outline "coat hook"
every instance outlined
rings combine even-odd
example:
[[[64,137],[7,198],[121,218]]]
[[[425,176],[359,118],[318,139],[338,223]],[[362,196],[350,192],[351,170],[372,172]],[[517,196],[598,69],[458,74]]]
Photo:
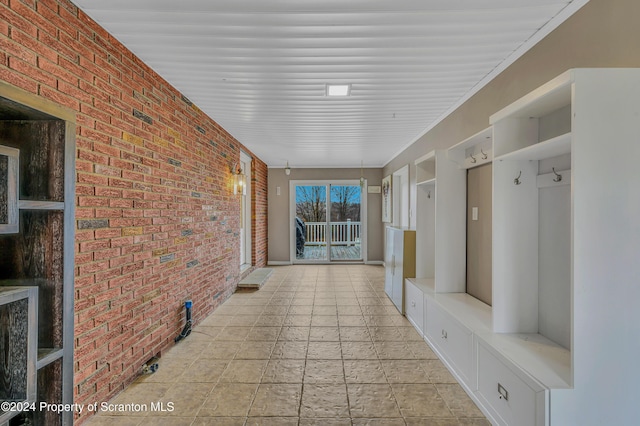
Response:
[[[470,155],[471,161],[471,163],[476,163],[476,161],[477,161],[473,155]]]
[[[427,196],[428,199],[432,198],[431,197],[431,191],[428,191]]]
[[[483,152],[483,149],[481,148],[482,159],[485,160],[488,158],[487,154]]]
[[[555,178],[553,180],[554,182],[558,182],[562,181],[562,175],[557,173],[555,170],[555,168],[552,168],[553,173],[555,174]]]
[[[520,171],[518,176],[514,179],[514,184],[516,185],[520,185],[521,183],[520,179],[522,172]]]

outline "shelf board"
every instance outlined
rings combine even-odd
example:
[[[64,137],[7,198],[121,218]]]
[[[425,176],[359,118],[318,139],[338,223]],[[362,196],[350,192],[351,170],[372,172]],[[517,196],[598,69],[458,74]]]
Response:
[[[429,295],[433,295],[435,287],[434,278],[407,278],[406,280],[410,282],[417,287],[425,294]]]
[[[571,103],[572,84],[574,79],[574,70],[569,70],[542,86],[514,102],[508,106],[490,116],[490,125],[506,118],[525,118],[540,117],[540,116],[558,109]]]
[[[435,176],[434,178],[429,179],[419,182],[416,183],[417,186],[424,186],[428,185],[435,184],[436,180]]]
[[[495,350],[525,371],[533,378],[548,389],[566,389],[571,387],[571,352],[565,348],[537,333],[482,333],[478,336]]]
[[[59,348],[39,348],[38,350],[37,369],[40,369],[59,359],[63,357],[63,349]]]
[[[541,160],[571,153],[571,144],[572,136],[570,132],[532,145],[527,147],[498,156],[493,160],[497,161],[508,160],[512,161]]]
[[[43,201],[20,200],[18,205],[19,209],[38,210],[64,210],[64,202]]]

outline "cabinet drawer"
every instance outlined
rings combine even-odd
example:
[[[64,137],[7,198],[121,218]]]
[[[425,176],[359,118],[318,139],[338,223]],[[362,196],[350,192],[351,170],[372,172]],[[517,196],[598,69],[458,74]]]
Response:
[[[406,316],[418,331],[420,334],[424,334],[424,293],[409,280],[405,280],[405,308]]]
[[[529,426],[544,425],[544,392],[541,388],[538,392],[525,383],[522,379],[486,348],[482,344],[478,344],[478,388],[477,395],[499,424]]]
[[[426,327],[429,340],[440,349],[442,353],[453,366],[460,377],[469,385],[475,388],[470,380],[472,376],[473,342],[473,336],[471,331],[454,319],[437,305],[433,300],[427,299]]]

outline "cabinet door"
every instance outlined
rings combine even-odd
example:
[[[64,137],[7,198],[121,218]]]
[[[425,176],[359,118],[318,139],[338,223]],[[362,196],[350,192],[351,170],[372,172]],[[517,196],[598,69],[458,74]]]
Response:
[[[394,263],[393,280],[393,303],[397,306],[401,313],[404,313],[403,308],[403,291],[404,271],[403,267],[404,257],[404,231],[399,230],[394,233],[393,253],[395,261]]]
[[[393,267],[394,258],[393,254],[394,244],[394,230],[388,227],[386,230],[385,263],[385,293],[393,300]]]

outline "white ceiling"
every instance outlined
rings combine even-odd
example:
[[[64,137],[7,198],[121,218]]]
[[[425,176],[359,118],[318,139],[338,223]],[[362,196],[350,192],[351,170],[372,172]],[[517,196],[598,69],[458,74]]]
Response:
[[[271,167],[283,167],[287,160],[292,167],[360,167],[362,161],[367,168],[383,166],[565,19],[589,0],[170,0],[74,0],[79,6],[158,73]],[[328,83],[352,84],[351,96],[347,98],[327,98],[325,88]]]

